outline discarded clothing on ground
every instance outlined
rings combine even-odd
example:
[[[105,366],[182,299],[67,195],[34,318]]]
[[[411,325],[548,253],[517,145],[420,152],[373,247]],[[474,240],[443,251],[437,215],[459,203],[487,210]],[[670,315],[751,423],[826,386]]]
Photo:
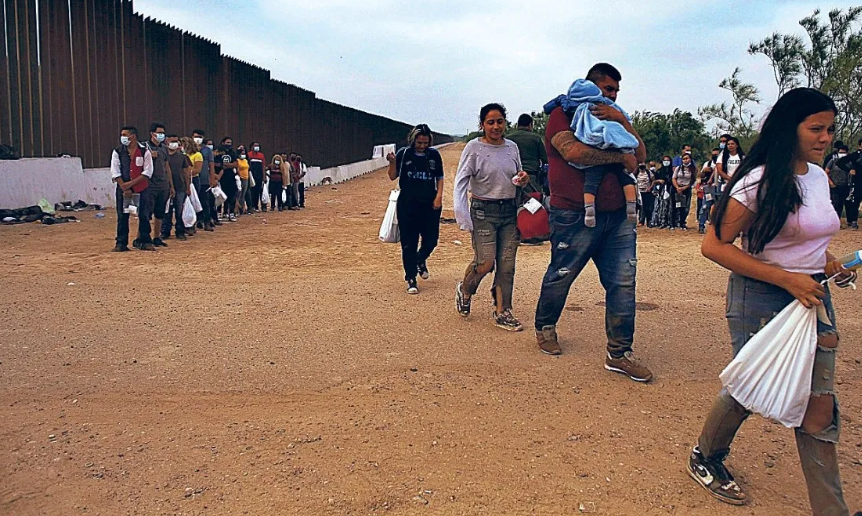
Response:
[[[44,224],[49,225],[79,220],[75,217],[70,217],[54,216],[43,211],[41,207],[37,206],[31,206],[29,207],[21,208],[9,210],[10,209],[0,209],[0,220],[3,224],[8,225],[26,223],[40,221]]]
[[[79,200],[73,204],[71,201],[64,201],[60,203],[56,203],[53,208],[57,211],[100,211],[104,208],[98,204],[89,204],[81,200]]]

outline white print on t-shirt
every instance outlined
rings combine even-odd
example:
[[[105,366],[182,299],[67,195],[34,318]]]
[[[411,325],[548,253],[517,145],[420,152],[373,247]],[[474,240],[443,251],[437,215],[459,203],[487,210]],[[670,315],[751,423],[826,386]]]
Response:
[[[733,177],[735,172],[741,164],[741,157],[737,154],[736,156],[730,155],[728,156],[727,165],[724,171],[729,177]]]

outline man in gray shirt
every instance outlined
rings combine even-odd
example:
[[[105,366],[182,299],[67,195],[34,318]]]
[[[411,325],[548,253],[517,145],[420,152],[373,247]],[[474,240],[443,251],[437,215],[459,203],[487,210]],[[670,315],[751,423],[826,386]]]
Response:
[[[163,143],[165,139],[165,125],[159,122],[153,122],[150,127],[151,139],[146,143],[152,155],[153,167],[153,173],[148,190],[154,219],[152,234],[156,236],[153,240],[153,245],[159,247],[166,247],[167,245],[160,236],[167,203],[174,194],[170,167],[168,163],[168,152],[166,147]]]

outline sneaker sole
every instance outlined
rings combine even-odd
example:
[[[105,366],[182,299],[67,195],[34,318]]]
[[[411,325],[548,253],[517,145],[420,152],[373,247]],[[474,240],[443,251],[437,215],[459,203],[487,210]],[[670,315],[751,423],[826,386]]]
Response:
[[[562,350],[560,350],[553,352],[545,350],[540,347],[540,351],[545,354],[551,356],[558,356],[562,354]]]
[[[408,288],[407,293],[411,295],[416,295],[419,293],[418,289],[409,289]]]
[[[614,367],[605,364],[604,367],[606,370],[624,375],[630,378],[631,380],[642,383],[646,383],[650,381],[652,377],[644,379],[645,378],[640,378],[633,376],[624,370]]]
[[[518,332],[523,331],[523,326],[513,328],[513,327],[508,326],[501,324],[495,322],[495,326],[504,330],[512,332]]]
[[[431,276],[427,273],[423,274],[420,274],[420,277],[424,280],[428,280],[430,277]]]
[[[686,467],[688,474],[695,482],[713,497],[718,500],[724,503],[731,505],[738,506],[742,506],[746,504],[746,500],[738,500],[724,497],[710,489],[700,481],[699,477],[692,471],[690,467]]]

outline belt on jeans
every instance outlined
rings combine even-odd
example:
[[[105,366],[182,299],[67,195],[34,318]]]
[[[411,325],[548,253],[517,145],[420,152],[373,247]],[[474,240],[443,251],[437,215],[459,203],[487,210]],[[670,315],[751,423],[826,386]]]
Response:
[[[480,203],[498,205],[515,205],[515,198],[504,199],[484,200],[486,199],[473,198],[472,201],[474,203]]]

